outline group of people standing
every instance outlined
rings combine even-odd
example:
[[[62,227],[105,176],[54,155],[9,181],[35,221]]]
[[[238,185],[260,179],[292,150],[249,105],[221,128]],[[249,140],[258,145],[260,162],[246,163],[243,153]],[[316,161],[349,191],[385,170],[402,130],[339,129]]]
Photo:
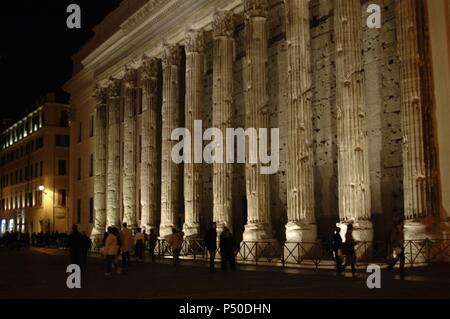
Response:
[[[101,251],[106,259],[106,270],[105,275],[111,275],[112,268],[116,266],[117,273],[121,273],[123,269],[125,269],[130,261],[130,253],[134,247],[134,258],[142,261],[146,242],[149,244],[150,255],[153,262],[155,256],[154,252],[158,239],[153,229],[150,230],[149,236],[138,227],[134,236],[132,230],[128,228],[127,223],[123,223],[122,228],[120,231],[115,227],[108,227],[107,231],[104,236]],[[119,253],[121,256],[121,265],[118,264],[118,259]]]
[[[346,267],[350,265],[353,276],[356,272],[356,254],[355,247],[357,243],[353,237],[353,225],[348,223],[345,235],[345,241],[343,241],[340,234],[341,230],[340,227],[336,227],[333,236],[333,254],[335,259],[336,269],[339,273],[345,271]],[[391,233],[389,243],[393,253],[394,257],[390,262],[387,269],[390,270],[400,261],[399,269],[401,275],[405,275],[404,268],[405,263],[404,244],[403,219],[396,222],[396,223]]]
[[[155,249],[157,244],[158,238],[152,228],[148,236],[140,227],[133,236],[131,229],[128,228],[127,223],[123,223],[123,227],[120,231],[115,227],[109,227],[104,237],[101,251],[106,260],[106,270],[105,275],[111,275],[113,267],[117,268],[117,273],[121,273],[127,266],[130,261],[130,253],[134,246],[134,258],[141,261],[147,242],[150,253],[151,260],[153,261],[155,257]],[[236,243],[233,236],[228,228],[224,227],[220,235],[219,240],[221,259],[221,267],[224,272],[229,266],[231,270],[235,270]],[[180,255],[184,239],[184,233],[174,227],[171,234],[165,238],[172,251],[173,259],[173,265],[176,267],[180,265]],[[206,234],[205,239],[205,245],[209,253],[210,259],[210,268],[211,272],[215,272],[215,260],[217,248],[217,226],[214,222]],[[119,255],[121,256],[121,265],[117,264]]]

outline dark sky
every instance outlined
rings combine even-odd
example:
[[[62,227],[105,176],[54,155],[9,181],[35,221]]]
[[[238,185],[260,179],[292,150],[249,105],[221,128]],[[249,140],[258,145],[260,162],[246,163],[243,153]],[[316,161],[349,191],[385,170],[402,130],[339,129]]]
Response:
[[[92,27],[99,23],[109,12],[117,7],[122,0],[15,0],[13,1],[0,1],[0,119],[11,117],[16,118],[32,109],[36,100],[47,92],[54,91],[71,77],[72,69],[71,57],[93,34]],[[81,7],[81,29],[67,29],[66,20],[69,15],[66,11],[67,6],[72,3],[77,4]]]

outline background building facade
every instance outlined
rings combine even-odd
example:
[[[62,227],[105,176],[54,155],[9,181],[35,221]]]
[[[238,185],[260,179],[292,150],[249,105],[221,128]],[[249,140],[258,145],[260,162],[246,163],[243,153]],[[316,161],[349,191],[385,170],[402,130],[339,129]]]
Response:
[[[447,193],[450,167],[448,160],[447,120],[449,65],[449,9],[446,1],[386,0],[382,1],[226,0],[146,1],[125,1],[93,30],[97,33],[74,58],[75,75],[64,87],[71,95],[71,112],[70,221],[95,234],[101,234],[106,226],[126,221],[132,225],[158,229],[164,235],[171,226],[177,226],[193,237],[200,235],[212,220],[230,227],[239,239],[285,241],[328,239],[336,223],[354,222],[358,239],[384,241],[395,220],[405,217],[407,238],[439,236],[446,233],[450,205]],[[280,168],[277,174],[263,177],[255,173],[255,168],[245,164],[192,166],[174,164],[170,157],[172,128],[191,126],[194,119],[202,119],[204,127],[275,127],[280,129]],[[369,29],[366,24],[368,5],[376,3],[383,9],[381,29]]]
[[[1,149],[0,153],[1,163],[0,175],[1,177],[0,208],[1,234],[7,231],[34,232],[49,231],[68,232],[69,192],[69,113],[70,109],[68,105],[55,102],[54,96],[48,95],[46,101],[34,111],[12,125],[1,134]]]

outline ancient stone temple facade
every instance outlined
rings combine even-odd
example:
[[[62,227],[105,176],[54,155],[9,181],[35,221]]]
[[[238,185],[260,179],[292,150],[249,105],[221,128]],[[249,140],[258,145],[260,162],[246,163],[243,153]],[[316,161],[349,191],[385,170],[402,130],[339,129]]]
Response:
[[[448,113],[442,111],[449,103],[448,91],[441,82],[450,78],[449,9],[445,1],[387,0],[362,1],[356,0],[126,0],[95,29],[95,35],[74,57],[75,73],[65,87],[71,94],[71,157],[71,174],[76,177],[71,183],[72,213],[81,204],[81,226],[95,235],[104,232],[105,227],[126,222],[133,227],[153,228],[162,237],[170,234],[173,227],[183,230],[187,239],[201,238],[212,221],[217,221],[219,232],[227,225],[240,241],[281,243],[286,242],[312,242],[329,239],[336,225],[354,225],[356,239],[362,241],[385,241],[395,221],[405,219],[405,236],[410,239],[447,236],[450,211],[448,197],[450,164],[445,157]],[[227,129],[278,129],[278,140],[270,136],[266,154],[278,154],[278,170],[272,174],[261,173],[266,163],[249,161],[250,143],[246,143],[245,163],[231,157],[219,148],[237,150],[238,144],[225,139]],[[371,26],[372,5],[380,10],[380,28]],[[93,154],[93,176],[86,176],[87,154]],[[93,216],[89,219],[86,200],[93,196]],[[209,128],[221,132],[224,140],[211,136]],[[187,129],[182,137],[173,132],[178,128]],[[215,155],[212,162],[205,159],[206,152]],[[85,134],[91,124],[93,135]],[[173,158],[181,156],[185,161],[178,162]]]

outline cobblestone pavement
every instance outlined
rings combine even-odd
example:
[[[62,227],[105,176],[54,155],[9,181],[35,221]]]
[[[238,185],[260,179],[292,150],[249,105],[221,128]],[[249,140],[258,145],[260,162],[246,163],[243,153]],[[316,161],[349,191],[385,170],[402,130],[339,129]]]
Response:
[[[66,285],[67,274],[65,269],[69,263],[69,258],[64,251],[52,249],[34,249],[19,251],[0,251],[0,298],[131,298],[135,299],[160,298],[269,298],[400,298],[443,298],[450,299],[450,267],[446,265],[435,265],[424,268],[410,269],[407,277],[401,279],[395,270],[391,272],[382,269],[381,289],[369,289],[366,284],[367,273],[360,269],[355,279],[348,274],[340,276],[329,270],[284,269],[277,267],[249,266],[239,266],[237,272],[223,272],[210,273],[207,265],[203,262],[182,261],[182,265],[178,268],[173,267],[170,260],[160,260],[156,263],[132,261],[130,266],[123,273],[104,277],[104,261],[101,257],[93,256],[88,259],[86,270],[82,274],[82,289],[68,289]]]

